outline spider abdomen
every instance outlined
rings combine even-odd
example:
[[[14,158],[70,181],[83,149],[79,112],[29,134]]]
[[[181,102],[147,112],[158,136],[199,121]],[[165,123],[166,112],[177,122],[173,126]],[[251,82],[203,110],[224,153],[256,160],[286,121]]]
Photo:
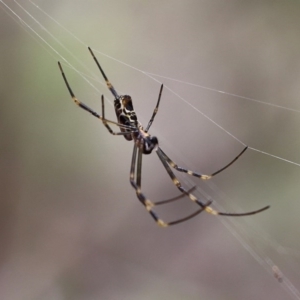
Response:
[[[114,105],[117,118],[119,123],[126,126],[129,126],[138,128],[138,123],[136,114],[134,110],[131,97],[128,95],[122,95],[124,96],[120,96],[114,100]],[[132,130],[120,127],[121,132],[128,132],[128,134],[125,134],[124,137],[126,140],[131,141],[132,139]]]

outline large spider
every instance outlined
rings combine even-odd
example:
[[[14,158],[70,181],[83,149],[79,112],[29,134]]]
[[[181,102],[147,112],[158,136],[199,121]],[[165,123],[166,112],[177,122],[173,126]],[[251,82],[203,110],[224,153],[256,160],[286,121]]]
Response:
[[[114,106],[118,122],[105,119],[104,102],[104,96],[101,97],[102,105],[102,115],[100,115],[85,104],[77,99],[70,86],[65,75],[60,62],[58,62],[60,70],[66,85],[73,100],[78,106],[87,111],[97,118],[100,119],[111,135],[122,135],[126,140],[134,142],[133,150],[130,173],[130,183],[135,190],[138,198],[159,226],[165,227],[183,222],[195,216],[204,211],[213,215],[234,216],[243,216],[252,215],[263,211],[269,208],[269,205],[258,210],[242,213],[228,213],[217,211],[210,206],[211,202],[203,203],[195,196],[191,193],[194,188],[187,190],[181,183],[172,171],[171,167],[178,171],[197,177],[203,180],[207,180],[228,168],[231,165],[247,150],[246,146],[241,153],[225,166],[210,175],[205,175],[180,167],[160,148],[157,137],[151,136],[148,132],[157,113],[163,89],[163,85],[161,85],[157,103],[147,127],[144,129],[139,121],[133,108],[132,100],[129,95],[125,95],[119,96],[107,77],[90,47],[88,48],[101,73],[109,89],[115,98],[114,102]],[[167,200],[156,202],[151,201],[145,196],[141,190],[141,181],[142,159],[143,154],[150,154],[155,150],[164,167],[171,178],[173,183],[182,193],[180,196]],[[168,222],[163,221],[153,210],[155,206],[173,202],[183,197],[187,196],[200,207],[197,211],[183,218]],[[120,128],[120,132],[114,132],[108,124],[115,124]]]

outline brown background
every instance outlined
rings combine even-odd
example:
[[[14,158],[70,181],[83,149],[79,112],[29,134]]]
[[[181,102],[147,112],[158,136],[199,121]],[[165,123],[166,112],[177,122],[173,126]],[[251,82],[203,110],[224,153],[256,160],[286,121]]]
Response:
[[[40,7],[79,38],[82,43],[63,30],[28,1],[20,3],[67,48],[68,52],[22,11],[16,2],[5,0],[8,5],[60,54],[54,52],[22,24],[0,3],[1,64],[0,155],[0,298],[12,300],[63,299],[223,299],[290,299],[284,288],[288,279],[300,290],[299,195],[300,168],[249,149],[234,165],[207,184],[189,179],[187,185],[199,184],[197,195],[210,197],[229,211],[250,211],[270,204],[272,209],[258,215],[234,221],[233,228],[242,231],[243,241],[264,259],[258,264],[227,228],[231,221],[204,214],[186,223],[166,229],[158,228],[138,201],[128,181],[132,145],[120,137],[112,137],[99,122],[72,104],[57,67],[57,60],[62,60],[69,80],[79,98],[100,112],[101,93],[112,99],[85,46],[92,46],[108,76],[118,90],[131,95],[141,123],[146,124],[156,103],[160,84],[141,73],[102,55],[100,51],[139,69],[241,96],[300,110],[300,4],[296,1],[103,1],[35,1]],[[175,160],[191,169],[209,173],[223,166],[242,150],[242,145],[196,111],[201,111],[249,146],[300,163],[300,113],[161,78],[157,78],[196,108],[192,108],[165,88],[158,115],[150,132],[158,136],[162,148]],[[152,199],[163,199],[178,195],[155,155],[145,157],[143,172],[143,190]],[[162,215],[172,220],[189,212],[194,208],[186,198],[177,205],[162,210]],[[274,262],[287,276],[281,284],[273,277],[271,267]],[[85,74],[98,90],[93,89],[80,75],[67,66],[60,55]],[[107,117],[115,119],[112,106],[107,104]]]

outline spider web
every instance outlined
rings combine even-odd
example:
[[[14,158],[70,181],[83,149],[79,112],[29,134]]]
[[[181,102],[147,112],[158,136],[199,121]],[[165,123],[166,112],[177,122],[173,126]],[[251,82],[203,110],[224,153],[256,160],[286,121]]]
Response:
[[[87,136],[82,152],[96,135],[80,125],[85,118],[81,111],[76,116],[78,123],[72,116],[74,112],[68,102],[61,104],[61,100],[68,97],[58,71],[51,67],[58,59],[63,63],[68,77],[80,99],[93,107],[99,107],[100,94],[105,94],[107,102],[111,104],[111,97],[88,54],[86,41],[98,44],[91,45],[111,80],[120,93],[128,91],[134,99],[146,99],[134,102],[135,108],[142,123],[146,124],[154,107],[159,88],[158,82],[163,81],[165,88],[159,114],[153,125],[152,133],[158,136],[162,147],[179,164],[198,171],[211,172],[231,160],[240,150],[245,143],[251,147],[237,163],[214,180],[203,183],[179,174],[180,179],[190,187],[197,184],[197,196],[208,200],[213,199],[217,209],[233,212],[251,210],[270,204],[271,210],[251,218],[211,218],[202,214],[199,220],[169,229],[161,235],[170,242],[179,235],[185,247],[181,257],[171,253],[177,251],[165,245],[155,231],[149,234],[149,241],[157,239],[168,255],[163,255],[151,248],[154,258],[149,254],[149,260],[157,258],[166,260],[168,269],[172,271],[171,264],[181,271],[170,275],[158,266],[151,267],[140,258],[112,250],[113,245],[134,253],[133,249],[125,245],[132,239],[127,235],[123,245],[112,241],[120,238],[120,226],[125,228],[126,218],[137,220],[132,225],[144,228],[146,214],[142,209],[134,210],[137,203],[125,201],[133,195],[124,176],[129,168],[131,146],[123,149],[124,140],[109,141],[105,131],[100,137],[100,145],[93,144],[87,148],[95,147],[98,156],[115,155],[114,164],[119,164],[118,160],[125,160],[124,172],[113,185],[106,177],[118,175],[111,170],[104,178],[94,171],[88,170],[96,176],[95,182],[103,181],[110,185],[102,196],[108,199],[118,199],[118,204],[109,204],[103,199],[96,199],[99,204],[89,202],[100,210],[106,208],[105,215],[92,215],[90,223],[78,218],[82,225],[75,228],[80,231],[82,227],[91,231],[88,235],[74,233],[74,217],[63,215],[54,221],[61,225],[58,231],[67,224],[66,236],[71,234],[79,249],[64,267],[53,270],[52,276],[39,283],[38,288],[28,291],[24,285],[23,290],[36,298],[55,295],[59,299],[66,288],[59,281],[75,283],[78,279],[75,274],[79,270],[87,270],[82,264],[90,264],[89,257],[99,257],[101,269],[120,268],[131,272],[133,280],[138,281],[139,274],[157,288],[157,294],[145,284],[138,289],[142,295],[148,294],[153,298],[160,298],[162,293],[175,297],[171,290],[190,300],[200,293],[198,288],[206,290],[201,295],[216,299],[233,298],[253,299],[251,289],[258,289],[255,295],[267,299],[283,299],[278,290],[285,290],[291,299],[300,299],[298,282],[300,245],[298,239],[297,205],[299,166],[297,131],[299,119],[296,97],[297,89],[292,85],[281,95],[279,86],[275,92],[265,93],[240,87],[243,77],[235,82],[225,81],[226,85],[203,64],[202,73],[192,72],[191,62],[197,58],[191,50],[186,60],[187,72],[175,58],[182,57],[176,50],[173,58],[175,69],[165,61],[161,52],[143,52],[139,47],[125,46],[113,37],[109,38],[114,33],[91,12],[90,23],[85,25],[85,31],[94,33],[87,38],[81,24],[86,17],[80,19],[79,3],[71,4],[67,1],[48,6],[42,1],[37,7],[37,2],[27,1],[23,3],[1,1],[1,8],[44,48],[43,58],[36,56],[35,51],[41,52],[27,35],[21,37],[31,43],[22,52],[29,51],[36,60],[31,60],[31,66],[42,71],[40,76],[49,77],[43,70],[48,67],[51,72],[51,82],[47,79],[43,84],[52,86],[47,94],[53,93],[53,85],[62,92],[47,107],[60,106],[61,118],[66,115],[67,120],[57,125],[67,126],[60,129],[65,135],[70,133],[69,120],[73,120],[78,132]],[[164,173],[160,165],[147,158],[145,162],[143,175],[145,194],[166,198],[177,193],[155,170]],[[231,238],[220,236],[217,219],[221,222],[235,238],[259,264],[260,268],[256,268],[244,252],[240,257],[235,253],[237,245]],[[17,252],[10,256],[2,274],[7,276],[8,270],[27,266],[11,262],[19,258],[21,263],[27,255]],[[100,293],[91,281],[80,283],[92,289],[83,295],[106,295],[111,298],[111,290],[107,288]],[[91,192],[78,195],[78,199],[93,198],[97,191],[91,182]],[[198,269],[196,274],[192,265],[183,267],[190,255]],[[193,82],[205,82],[207,76],[215,85],[222,88],[214,89],[211,84],[200,85]],[[230,272],[232,278],[229,285],[236,294],[230,294],[225,279]],[[266,79],[259,91],[271,90],[271,83]],[[106,226],[108,230],[97,232],[98,218],[104,220],[98,227]],[[213,249],[206,244],[221,248],[221,252],[208,256]],[[24,218],[14,229],[18,234],[22,233],[19,226],[27,224]],[[64,161],[72,149],[60,149]],[[270,74],[276,73],[272,68],[284,69],[279,63],[270,66]],[[251,64],[246,60],[244,72],[253,72]],[[181,214],[186,202],[182,201],[175,212]],[[175,74],[175,70],[183,80],[159,74]],[[128,188],[128,196],[120,202],[119,197]],[[291,72],[284,75],[291,81],[297,81]],[[107,115],[114,120],[114,115],[109,106]],[[128,282],[123,289],[129,294],[131,288]],[[149,53],[154,72],[149,72]],[[78,215],[79,211],[68,206],[68,210]],[[262,266],[271,276],[263,277]],[[188,229],[193,238],[184,238]],[[280,75],[279,79],[286,85],[288,81]],[[221,274],[222,280],[215,276],[216,269]],[[259,99],[274,99],[274,104]],[[221,260],[215,258],[224,254],[228,255]],[[197,282],[190,278],[190,274],[196,275]],[[241,92],[224,92],[233,88]],[[120,154],[109,146],[124,151]],[[214,55],[217,68],[221,64]],[[106,247],[101,246],[102,241],[108,241]],[[48,60],[47,67],[41,64],[44,60]],[[220,69],[223,78],[229,76]],[[259,84],[251,77],[255,88]],[[49,253],[38,248],[37,253]],[[207,258],[208,264],[198,262]],[[113,266],[105,266],[106,259]],[[92,120],[90,131],[95,131]],[[269,51],[278,47],[272,44]],[[142,239],[137,230],[138,242]],[[247,273],[244,264],[241,260],[246,260]],[[214,8],[206,7],[209,11],[214,12]],[[89,247],[82,247],[83,240]],[[92,213],[88,210],[83,210],[87,215]],[[239,276],[243,278],[234,285]],[[76,20],[71,26],[71,18]],[[111,164],[103,168],[111,169]],[[261,285],[268,288],[260,290]],[[84,159],[75,155],[75,159]],[[195,247],[199,252],[195,256]],[[159,187],[154,192],[153,186]],[[220,261],[225,265],[220,268]],[[71,9],[72,13],[65,15]],[[136,292],[135,297],[141,296]]]

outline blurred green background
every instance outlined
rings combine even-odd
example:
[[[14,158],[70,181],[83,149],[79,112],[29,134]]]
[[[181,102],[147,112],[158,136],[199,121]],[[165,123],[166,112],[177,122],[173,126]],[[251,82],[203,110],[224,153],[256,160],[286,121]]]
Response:
[[[243,232],[246,245],[253,247],[262,260],[259,264],[226,227],[232,221],[204,214],[185,223],[165,229],[158,228],[137,199],[129,181],[132,144],[119,137],[112,137],[99,121],[78,108],[72,103],[57,66],[58,59],[62,62],[69,81],[79,99],[100,112],[102,93],[108,98],[107,117],[115,120],[112,99],[86,47],[92,47],[108,76],[118,91],[131,95],[140,121],[146,125],[156,103],[160,84],[128,66],[102,55],[99,51],[142,70],[221,91],[294,109],[289,110],[174,81],[155,77],[186,100],[188,104],[165,88],[159,112],[150,132],[159,138],[160,145],[172,158],[185,167],[205,173],[214,172],[235,157],[244,148],[240,143],[204,117],[198,110],[204,113],[244,143],[254,148],[300,163],[300,84],[300,3],[296,1],[136,1],[90,1],[69,0],[33,2],[78,38],[65,31],[30,1],[19,2],[4,0],[0,2],[1,63],[0,154],[0,260],[0,298],[12,300],[65,299],[217,299],[300,299],[284,290],[289,279],[296,288],[300,290],[299,193],[300,168],[249,149],[235,164],[208,183],[190,179],[184,183],[199,185],[198,195],[210,197],[229,211],[251,211],[269,204],[271,209],[261,214],[233,221],[233,227]],[[155,155],[144,158],[143,173],[143,191],[153,200],[170,198],[178,194]],[[183,216],[195,208],[186,198],[177,205],[162,209],[161,213],[167,220]],[[281,284],[272,276],[271,262],[275,263],[286,276]],[[68,61],[95,86],[97,91],[63,60]],[[4,4],[20,16],[23,24]],[[34,35],[25,22],[41,36]],[[40,23],[31,18],[22,7]]]

